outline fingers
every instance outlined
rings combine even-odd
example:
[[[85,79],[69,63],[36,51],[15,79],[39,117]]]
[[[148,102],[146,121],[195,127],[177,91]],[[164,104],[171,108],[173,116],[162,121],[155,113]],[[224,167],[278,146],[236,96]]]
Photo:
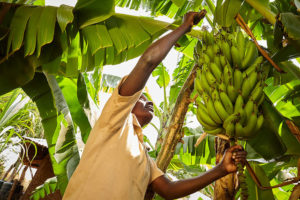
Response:
[[[246,160],[247,152],[245,151],[239,151],[238,152],[234,152],[233,151],[232,158],[236,163],[240,163],[238,162],[244,163]]]
[[[239,145],[236,145],[228,149],[228,152],[241,151],[243,150],[243,147]]]

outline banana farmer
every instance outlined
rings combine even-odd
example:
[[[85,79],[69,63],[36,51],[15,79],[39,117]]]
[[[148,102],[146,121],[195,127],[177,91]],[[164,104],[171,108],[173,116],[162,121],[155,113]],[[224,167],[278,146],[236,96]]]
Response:
[[[224,155],[223,160],[212,169],[199,176],[194,178],[176,181],[169,180],[149,156],[143,142],[142,127],[149,123],[153,116],[153,103],[147,100],[142,91],[148,79],[152,72],[165,57],[178,39],[186,33],[205,16],[206,12],[205,10],[201,12],[190,12],[185,15],[183,24],[176,29],[155,42],[145,51],[130,74],[122,79],[103,109],[102,113],[92,130],[86,144],[79,164],[71,178],[64,195],[63,200],[143,200],[148,187],[166,199],[173,199],[182,197],[193,193],[210,184],[216,180],[230,173],[236,172],[237,168],[236,163],[245,161],[246,153],[241,146],[230,147]]]

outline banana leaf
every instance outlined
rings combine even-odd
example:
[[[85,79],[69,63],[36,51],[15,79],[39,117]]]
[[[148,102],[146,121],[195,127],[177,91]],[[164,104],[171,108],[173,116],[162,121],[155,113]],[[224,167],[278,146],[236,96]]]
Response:
[[[45,75],[41,73],[35,73],[34,79],[24,86],[22,88],[26,93],[36,104],[38,108],[40,115],[42,119],[42,123],[46,140],[47,140],[48,148],[54,172],[57,177],[58,183],[58,187],[63,195],[67,185],[68,180],[75,169],[74,165],[76,166],[79,161],[79,157],[76,145],[72,136],[71,128],[68,123],[69,123],[59,109],[64,109],[64,106],[55,101],[54,93],[52,91],[49,85]],[[64,147],[69,147],[65,150]]]
[[[36,200],[38,200],[45,197],[47,195],[49,195],[53,193],[57,190],[58,186],[57,179],[56,177],[52,177],[52,178],[47,179],[43,184],[37,187],[36,188],[33,192],[31,196],[31,199]]]
[[[96,0],[78,0],[75,6],[74,11],[75,15],[78,16],[78,21],[80,28],[84,28],[84,27],[98,23],[103,21],[110,17],[114,12],[115,8],[114,0],[100,0],[102,1]]]
[[[65,99],[67,103],[74,123],[79,126],[82,138],[85,143],[91,130],[91,126],[85,113],[84,112],[83,108],[74,94],[77,94],[78,90],[77,89],[77,80],[73,80],[66,78],[61,77],[57,77],[57,81]]]
[[[296,15],[292,13],[280,13],[279,19],[282,23],[284,28],[284,32],[287,33],[288,37],[295,40],[299,40],[300,38],[300,32],[299,28],[300,24],[300,16]]]
[[[248,195],[249,195],[248,199],[251,200],[266,200],[266,199],[270,200],[275,199],[271,189],[269,190],[262,190],[258,188],[250,176],[250,175],[247,169],[246,172],[246,182],[248,190]],[[253,162],[249,162],[249,163],[257,176],[259,179],[262,185],[266,186],[270,186],[270,184],[269,180],[264,171],[257,163]]]
[[[15,53],[2,63],[0,65],[0,95],[4,94],[16,88],[24,85],[33,79],[36,67],[37,67],[37,61],[35,57],[33,56],[29,56],[24,58],[23,53],[19,51]]]

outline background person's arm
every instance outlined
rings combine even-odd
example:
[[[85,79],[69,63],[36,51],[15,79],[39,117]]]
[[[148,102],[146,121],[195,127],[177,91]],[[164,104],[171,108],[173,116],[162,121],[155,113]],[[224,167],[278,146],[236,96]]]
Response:
[[[161,176],[156,179],[151,183],[150,187],[157,193],[161,196],[166,199],[174,199],[186,196],[195,192],[196,192],[210,184],[216,180],[226,175],[237,171],[237,167],[235,163],[241,162],[241,163],[245,162],[247,153],[243,151],[241,146],[234,146],[226,151],[223,159],[217,166],[201,175],[197,177],[183,180],[175,181],[171,181],[165,176]]]
[[[200,12],[190,12],[185,15],[184,21],[182,25],[170,33],[153,43],[144,53],[140,58],[134,69],[131,72],[128,77],[120,87],[119,93],[123,96],[130,96],[142,89],[145,85],[151,73],[166,56],[172,47],[178,40],[183,35],[191,30],[192,26],[198,24],[201,19],[205,16],[206,12],[204,9]]]

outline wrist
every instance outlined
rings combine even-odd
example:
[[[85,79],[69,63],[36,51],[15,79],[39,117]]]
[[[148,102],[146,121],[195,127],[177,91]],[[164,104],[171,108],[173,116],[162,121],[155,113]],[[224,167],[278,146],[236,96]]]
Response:
[[[192,28],[193,25],[188,23],[184,23],[179,27],[183,28],[185,33],[190,32]]]
[[[222,177],[228,175],[229,173],[226,169],[222,162],[218,163],[216,167],[220,173],[220,174]]]

